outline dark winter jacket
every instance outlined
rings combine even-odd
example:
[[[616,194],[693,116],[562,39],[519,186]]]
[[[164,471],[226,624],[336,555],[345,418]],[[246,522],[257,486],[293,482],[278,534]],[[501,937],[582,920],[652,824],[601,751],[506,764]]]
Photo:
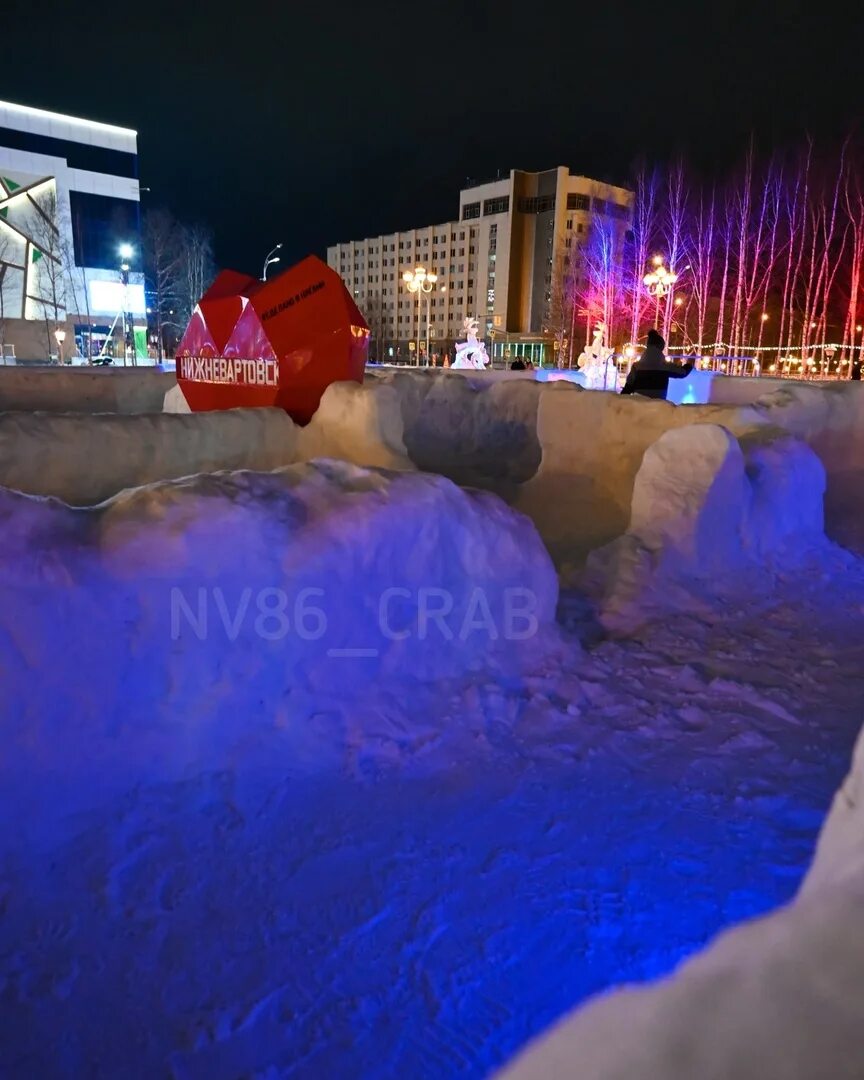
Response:
[[[661,349],[653,345],[648,345],[631,369],[621,393],[626,394],[638,394],[643,396],[666,400],[669,378],[684,378],[692,372],[694,365],[690,362],[680,365],[667,361]]]

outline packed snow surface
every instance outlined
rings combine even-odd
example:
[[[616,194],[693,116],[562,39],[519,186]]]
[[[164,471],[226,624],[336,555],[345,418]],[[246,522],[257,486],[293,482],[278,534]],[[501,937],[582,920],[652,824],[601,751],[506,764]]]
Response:
[[[791,568],[744,565],[735,576],[677,593],[678,607],[624,639],[606,638],[581,594],[564,594],[555,625],[556,577],[533,526],[492,496],[463,493],[444,479],[319,462],[266,474],[220,474],[133,490],[89,511],[2,492],[3,563],[0,567],[0,819],[0,1075],[15,1077],[168,1076],[177,1078],[482,1077],[565,1012],[598,990],[663,974],[725,927],[790,900],[802,877],[862,719],[864,567],[839,549],[815,546]],[[507,618],[508,596],[533,595],[535,632],[524,634],[529,616]],[[361,645],[375,656],[329,656]]]

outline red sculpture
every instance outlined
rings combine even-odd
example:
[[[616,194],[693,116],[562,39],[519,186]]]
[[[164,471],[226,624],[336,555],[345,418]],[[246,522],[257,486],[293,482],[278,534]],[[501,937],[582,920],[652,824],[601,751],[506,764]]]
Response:
[[[176,353],[177,381],[192,412],[248,406],[274,406],[283,408],[297,422],[304,424],[311,419],[327,386],[336,381],[363,381],[370,329],[337,273],[312,255],[270,281],[262,282],[230,270],[221,272],[196,307]]]

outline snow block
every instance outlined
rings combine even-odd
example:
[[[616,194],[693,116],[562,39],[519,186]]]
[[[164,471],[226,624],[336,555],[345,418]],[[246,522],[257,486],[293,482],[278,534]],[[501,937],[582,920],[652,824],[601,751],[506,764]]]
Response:
[[[797,439],[786,437],[768,439],[758,438],[743,439],[748,480],[752,489],[749,518],[747,522],[747,541],[751,551],[767,556],[773,556],[794,550],[808,549],[824,543],[824,499],[826,488],[826,470],[815,452]]]
[[[628,527],[635,480],[647,449],[668,430],[698,423],[717,423],[738,435],[758,429],[763,422],[753,410],[710,406],[677,407],[667,402],[638,397],[577,390],[565,382],[544,386],[539,402],[537,432],[543,456],[537,473],[519,489],[513,505],[532,517],[556,562],[563,569],[581,565],[589,553],[623,534]]]
[[[201,472],[237,468],[272,469],[298,460],[298,428],[281,409],[239,409],[203,415],[159,413],[152,415],[0,413],[0,485],[29,494],[54,496],[76,506],[90,506],[112,496],[126,488]]]
[[[315,415],[307,426],[299,430],[298,456],[302,461],[318,457],[334,457],[360,465],[405,470],[414,470],[403,442],[403,428],[399,398],[393,386],[370,380],[361,385],[351,382],[334,383],[327,388]]]
[[[442,474],[455,481],[498,491],[511,490],[534,474],[540,462],[540,448],[536,437],[537,409],[541,387],[531,379],[500,380],[489,377],[490,373],[462,371],[456,373],[427,371],[405,372],[388,371],[369,380],[373,386],[392,386],[400,403],[406,452],[417,468]]]
[[[825,489],[825,469],[808,446],[788,437],[772,438],[768,431],[739,440],[719,425],[695,424],[669,430],[646,450],[634,484],[629,525],[624,535],[590,554],[586,566],[586,583],[602,597],[603,620],[610,628],[623,629],[644,619],[648,611],[668,605],[678,593],[676,603],[688,607],[687,592],[708,582],[715,585],[744,570],[793,566],[826,544],[823,523],[822,495]]]
[[[315,412],[325,389],[333,382],[345,380],[363,381],[370,330],[338,274],[312,255],[270,281],[262,282],[231,271],[223,271],[198,303],[176,353],[177,381],[192,411],[271,406],[282,408],[298,423],[306,424]]]
[[[166,391],[176,383],[173,373],[160,371],[151,367],[33,367],[0,365],[0,411],[46,411],[51,412],[135,414],[160,412]]]
[[[731,568],[742,562],[744,522],[750,496],[743,455],[737,440],[725,429],[716,425],[696,424],[668,431],[646,450],[633,490],[629,531],[649,551],[673,560],[677,567],[704,575]]]
[[[264,694],[274,723],[289,691],[352,694],[358,685],[391,676],[405,683],[457,675],[474,666],[516,665],[554,625],[558,591],[556,573],[532,524],[489,493],[467,493],[442,477],[362,469],[338,461],[322,460],[266,473],[217,473],[135,488],[89,510],[0,490],[0,529],[4,538],[4,559],[0,567],[0,640],[6,642],[3,693],[9,716],[71,717],[95,691],[107,716],[117,706],[126,722],[148,724],[189,702],[199,727],[210,719],[259,715]]]

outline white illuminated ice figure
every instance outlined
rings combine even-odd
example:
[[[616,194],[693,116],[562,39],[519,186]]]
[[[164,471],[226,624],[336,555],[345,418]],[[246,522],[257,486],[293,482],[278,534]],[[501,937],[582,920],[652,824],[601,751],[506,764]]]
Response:
[[[489,364],[490,360],[483,341],[478,340],[478,332],[479,324],[476,318],[466,317],[463,324],[463,331],[467,340],[455,344],[456,354],[452,367],[464,369],[484,369]]]
[[[617,390],[618,371],[613,358],[614,350],[603,344],[607,328],[602,321],[596,324],[593,342],[586,346],[577,361],[578,366],[585,377],[585,384],[586,389]]]

